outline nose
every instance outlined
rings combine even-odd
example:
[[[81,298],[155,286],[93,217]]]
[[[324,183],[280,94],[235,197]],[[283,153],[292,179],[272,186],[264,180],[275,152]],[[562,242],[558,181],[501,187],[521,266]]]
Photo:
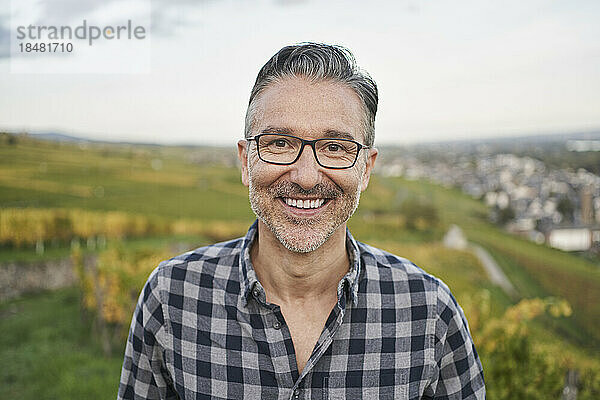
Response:
[[[303,150],[299,158],[295,163],[291,165],[290,177],[291,181],[296,183],[304,189],[308,190],[312,188],[321,181],[321,176],[320,167],[316,160],[311,146],[307,144],[303,148]]]

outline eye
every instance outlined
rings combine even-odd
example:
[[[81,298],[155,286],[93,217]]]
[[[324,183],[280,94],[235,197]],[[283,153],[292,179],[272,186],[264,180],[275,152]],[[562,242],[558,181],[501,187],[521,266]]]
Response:
[[[277,147],[282,148],[286,146],[287,145],[287,141],[282,139],[278,139],[273,141],[273,145]]]
[[[331,152],[337,152],[342,150],[342,148],[339,144],[335,143],[329,143],[327,146],[327,150]]]

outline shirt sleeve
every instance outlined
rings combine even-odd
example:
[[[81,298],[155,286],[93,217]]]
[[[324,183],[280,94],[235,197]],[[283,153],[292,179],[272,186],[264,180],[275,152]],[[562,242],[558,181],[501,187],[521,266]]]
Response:
[[[141,293],[134,312],[127,340],[117,399],[174,399],[178,398],[172,387],[171,380],[164,362],[164,350],[160,340],[165,338],[164,316],[158,288],[158,267],[149,277]]]
[[[468,328],[468,324],[462,310],[448,289],[443,283],[438,292],[438,316],[436,324],[436,341],[435,352],[437,365],[435,369],[437,374],[432,383],[431,391],[433,399],[486,399],[483,370],[471,336]]]

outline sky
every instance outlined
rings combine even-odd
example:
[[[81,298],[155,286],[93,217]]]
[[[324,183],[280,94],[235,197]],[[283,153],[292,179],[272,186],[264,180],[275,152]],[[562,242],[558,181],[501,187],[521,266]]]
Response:
[[[250,91],[260,67],[281,47],[306,40],[344,45],[353,52],[359,65],[371,74],[379,86],[379,108],[376,121],[376,144],[406,144],[428,141],[600,130],[600,1],[512,0],[343,1],[291,0],[101,0],[0,0],[0,131],[57,132],[94,139],[141,142],[233,145],[243,134],[244,117]],[[87,21],[123,21],[129,19],[147,24],[147,38],[135,49],[123,41],[100,41],[92,46],[78,46],[100,72],[90,72],[77,61],[79,56],[23,58],[11,52],[11,40],[16,34],[15,23],[74,25]]]

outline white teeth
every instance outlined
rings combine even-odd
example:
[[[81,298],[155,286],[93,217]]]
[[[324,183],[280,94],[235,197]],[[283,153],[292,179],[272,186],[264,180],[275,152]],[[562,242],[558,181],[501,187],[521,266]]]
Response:
[[[325,199],[304,200],[298,199],[285,198],[284,200],[287,205],[299,208],[306,209],[313,208],[317,208],[321,207],[324,203]]]

